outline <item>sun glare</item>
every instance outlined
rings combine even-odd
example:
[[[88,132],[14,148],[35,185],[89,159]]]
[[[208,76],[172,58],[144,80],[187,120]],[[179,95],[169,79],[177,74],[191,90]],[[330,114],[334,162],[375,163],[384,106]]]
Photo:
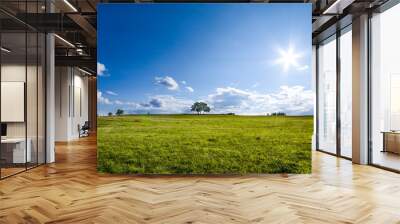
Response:
[[[301,54],[296,52],[294,47],[293,46],[289,46],[288,50],[278,49],[279,57],[275,62],[278,64],[282,65],[283,69],[284,73],[285,72],[289,71],[291,67],[298,68],[299,66],[298,59],[302,58],[301,57]]]

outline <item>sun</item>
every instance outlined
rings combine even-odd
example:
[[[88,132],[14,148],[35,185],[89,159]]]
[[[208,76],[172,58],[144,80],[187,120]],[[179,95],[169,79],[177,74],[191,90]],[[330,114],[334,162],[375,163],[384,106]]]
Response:
[[[287,50],[279,49],[278,48],[279,58],[274,62],[277,64],[282,65],[284,73],[289,71],[291,67],[297,68],[299,67],[298,58],[299,60],[302,56],[301,54],[296,52],[294,47],[290,45]]]

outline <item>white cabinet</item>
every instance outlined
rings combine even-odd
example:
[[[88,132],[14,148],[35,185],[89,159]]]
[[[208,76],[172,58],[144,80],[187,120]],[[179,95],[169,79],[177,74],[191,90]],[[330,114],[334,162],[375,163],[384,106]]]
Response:
[[[31,139],[27,138],[27,143],[26,152],[25,149],[25,138],[11,138],[7,139],[2,139],[1,142],[2,145],[7,145],[7,147],[11,147],[12,149],[12,163],[18,164],[20,163],[31,162],[32,160],[32,152],[31,154],[32,143]]]

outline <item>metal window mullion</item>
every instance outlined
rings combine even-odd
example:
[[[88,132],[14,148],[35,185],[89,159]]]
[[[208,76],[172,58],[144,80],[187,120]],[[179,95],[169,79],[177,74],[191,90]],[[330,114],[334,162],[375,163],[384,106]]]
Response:
[[[63,89],[62,84],[62,78],[64,75],[62,71],[62,69],[60,73],[58,76],[59,97],[59,115],[61,119],[62,117],[62,92],[63,94],[62,87]]]
[[[37,149],[36,156],[36,166],[40,165],[39,164],[39,32],[36,32],[36,41],[37,45],[36,47],[37,53],[36,58],[37,56],[36,75],[36,113],[37,111],[36,117],[37,121],[36,119],[36,151]],[[39,13],[39,1],[37,0],[36,3],[36,13]]]
[[[82,119],[83,114],[82,116],[83,104],[82,99],[83,95],[82,88],[80,88],[80,116]]]
[[[28,62],[28,27],[26,23],[25,30],[25,85],[24,92],[25,90],[24,97],[25,95],[24,106],[24,110],[25,130],[25,170],[27,170],[27,149],[28,145],[27,140],[28,139],[27,134],[28,130],[27,126],[28,122],[27,117],[27,84]],[[27,21],[27,0],[25,2],[25,21]]]
[[[36,64],[36,166],[38,166],[39,162],[39,89],[39,83],[38,85],[39,79],[39,66],[39,34],[40,33],[36,32],[36,44],[37,42],[36,51],[36,55],[37,59]]]
[[[341,107],[340,109],[341,97],[340,98],[341,91],[340,87],[341,81],[341,65],[340,60],[341,62],[340,55],[340,39],[341,33],[339,29],[336,33],[336,152],[337,156],[341,157]]]
[[[48,40],[47,42],[48,35],[47,31],[44,35],[44,91],[45,89],[44,94],[44,137],[43,135],[44,141],[44,162],[46,165],[47,161],[47,144],[48,146],[47,139],[47,124],[48,126],[47,117],[47,80],[48,76],[47,67],[47,46]],[[46,7],[46,14],[47,12],[47,5]]]
[[[48,35],[49,35],[46,31],[44,34],[44,91],[44,137],[43,135],[44,141],[44,162],[46,165],[47,161],[47,144],[48,146],[47,137],[47,124],[48,126],[47,117],[47,105],[48,107],[47,100],[48,98],[47,95],[48,90],[47,92],[48,81],[47,83],[48,77],[48,67],[47,69],[48,61],[47,55],[48,45],[47,47],[48,41]],[[46,0],[45,3],[45,13],[48,13],[48,4],[49,6],[48,0]]]
[[[319,148],[319,44],[317,44],[316,47],[316,102],[316,113],[315,117],[316,123],[316,150],[320,149]]]
[[[71,79],[72,83],[72,87],[71,89],[72,97],[72,111],[73,117],[74,119],[76,114],[75,113],[75,69],[76,68],[72,67],[72,78],[71,76],[72,80]]]
[[[2,65],[2,55],[0,51],[0,124],[2,124],[1,119],[1,109],[2,111],[1,104],[1,85],[2,75],[1,71]],[[2,179],[2,172],[1,174],[2,169],[1,158],[2,158],[1,156],[2,148],[2,144],[0,144],[0,179]],[[0,48],[2,45],[2,39],[1,24],[3,23],[0,23]]]
[[[68,73],[69,78],[68,83],[69,83],[68,86],[68,118],[72,117],[71,116],[71,71],[70,69],[68,70],[69,67],[67,67],[67,71],[69,71],[69,75]]]
[[[367,159],[368,164],[373,164],[373,160],[372,135],[372,95],[371,97],[372,91],[372,65],[371,61],[372,53],[372,33],[371,24],[372,16],[372,12],[368,12],[367,28],[367,45],[368,49],[367,58],[367,67],[368,65],[367,74],[367,86],[368,84],[367,91],[367,120],[368,118],[367,128],[368,136],[367,135],[368,146],[367,144],[368,150],[368,154]]]

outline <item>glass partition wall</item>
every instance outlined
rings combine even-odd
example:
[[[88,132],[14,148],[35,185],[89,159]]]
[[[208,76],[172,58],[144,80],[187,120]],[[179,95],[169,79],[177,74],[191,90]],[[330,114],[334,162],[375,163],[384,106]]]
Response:
[[[4,13],[0,12],[0,45],[1,49],[0,64],[0,83],[1,96],[0,99],[1,140],[0,149],[0,178],[2,179],[15,174],[45,163],[45,40],[45,35],[20,21],[16,21]],[[18,6],[26,9],[25,13],[31,10],[39,10],[38,6],[30,5],[28,11],[28,6],[21,2]],[[10,21],[14,22],[12,31],[7,25]]]
[[[0,146],[1,154],[1,178],[26,170],[26,161],[30,163],[30,151],[25,149],[30,146],[26,144],[25,94],[26,88],[26,47],[25,49],[26,35],[24,32],[6,33],[1,33],[1,45],[2,49],[1,64],[1,108],[1,142]]]
[[[341,31],[340,42],[339,56],[340,74],[340,85],[339,89],[340,97],[340,105],[339,109],[340,113],[340,155],[348,158],[352,158],[352,37],[351,26],[349,26]]]
[[[339,31],[334,35],[319,43],[317,50],[317,104],[317,150],[340,156],[349,159],[352,157],[352,82],[352,39],[351,24],[345,28]]]
[[[332,36],[332,37],[319,44],[317,52],[318,58],[317,62],[318,64],[318,113],[318,149],[329,153],[336,154],[336,90],[336,80],[337,76],[336,71],[336,36]]]
[[[381,13],[373,15],[371,19],[371,60],[370,106],[371,110],[370,115],[370,136],[372,143],[370,151],[370,163],[375,165],[394,170],[400,171],[400,60],[399,56],[400,48],[400,34],[398,25],[400,20],[400,3]]]

